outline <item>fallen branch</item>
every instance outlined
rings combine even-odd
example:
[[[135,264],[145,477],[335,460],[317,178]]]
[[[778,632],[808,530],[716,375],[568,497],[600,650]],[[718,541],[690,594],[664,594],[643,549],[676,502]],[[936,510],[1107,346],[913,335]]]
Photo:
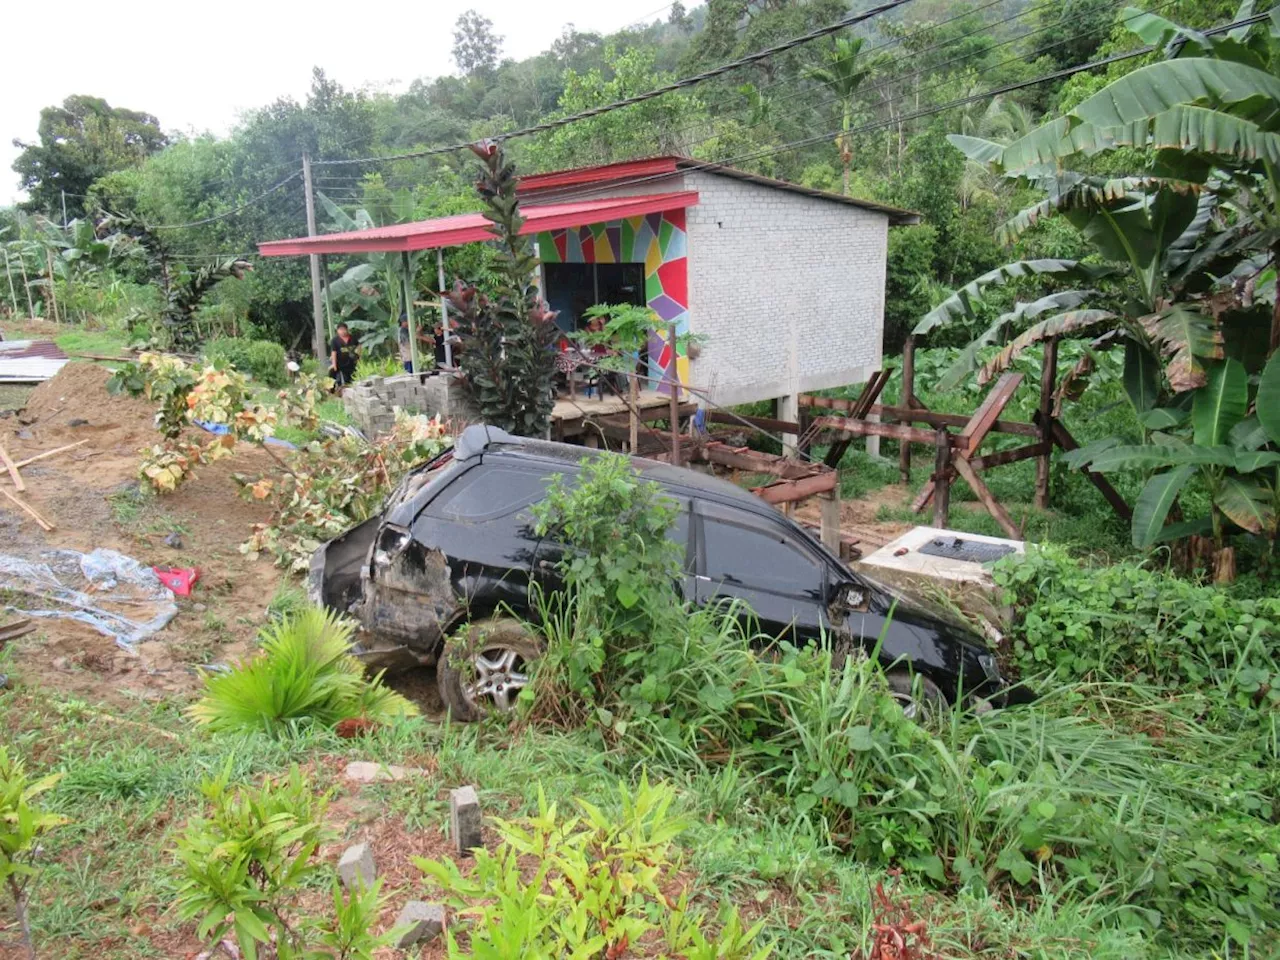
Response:
[[[35,510],[27,504],[13,495],[7,490],[0,488],[0,494],[2,494],[32,517],[41,528],[46,532],[52,532],[55,528],[53,524],[48,521]]]
[[[24,481],[18,471],[18,468],[2,445],[0,445],[0,462],[7,470],[17,492],[23,492],[26,488]]]
[[[89,442],[89,438],[80,441],[53,449],[16,462],[13,466],[20,469],[30,464],[53,456],[80,446]]]

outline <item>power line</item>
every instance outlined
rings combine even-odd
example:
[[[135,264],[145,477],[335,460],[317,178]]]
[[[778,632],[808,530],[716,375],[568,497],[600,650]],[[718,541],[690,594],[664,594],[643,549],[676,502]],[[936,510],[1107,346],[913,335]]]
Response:
[[[302,176],[302,171],[298,170],[257,196],[232,209],[210,217],[186,223],[148,226],[149,230],[163,230],[188,228],[216,222],[238,214],[265,199],[289,183]]]
[[[623,99],[507,133],[495,135],[492,139],[499,142],[544,132],[641,103],[657,97],[702,83],[736,69],[756,63],[804,44],[866,21],[903,6],[912,0],[888,0],[864,12],[847,16],[827,25],[700,73]],[[417,158],[469,149],[470,142],[396,155],[367,157],[351,160],[325,160],[313,161],[313,167],[361,163],[375,163]]]
[[[883,129],[910,122],[963,106],[1041,84],[1067,78],[1076,74],[1148,54],[1158,49],[1155,44],[1142,47],[1003,86],[883,120],[863,124],[848,131],[852,135]],[[674,171],[643,176],[573,191],[574,196],[581,197],[610,192],[621,187],[649,184],[680,177],[688,173],[741,163],[783,153],[820,142],[844,131],[836,129],[731,158],[711,161],[693,161]],[[1199,31],[1203,35],[1214,35],[1268,20],[1270,13],[1260,13],[1212,28]],[[553,197],[558,191],[546,191],[540,197]]]

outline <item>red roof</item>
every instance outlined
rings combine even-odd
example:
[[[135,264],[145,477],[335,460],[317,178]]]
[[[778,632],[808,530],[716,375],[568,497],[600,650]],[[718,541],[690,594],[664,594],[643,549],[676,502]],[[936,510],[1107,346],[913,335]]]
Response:
[[[493,239],[492,223],[478,212],[371,229],[268,242],[258,245],[263,256],[372,252],[409,252]],[[524,235],[689,207],[698,203],[696,190],[651,195],[592,199],[558,203],[520,205],[520,212],[526,221],[520,233]]]

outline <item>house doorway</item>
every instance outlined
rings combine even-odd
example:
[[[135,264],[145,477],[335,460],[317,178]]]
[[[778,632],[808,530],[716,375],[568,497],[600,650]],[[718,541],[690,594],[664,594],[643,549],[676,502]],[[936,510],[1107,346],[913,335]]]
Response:
[[[544,263],[545,297],[551,309],[557,311],[556,323],[568,333],[585,328],[587,322],[585,311],[595,304],[628,304],[639,306],[646,306],[644,267],[643,263]]]

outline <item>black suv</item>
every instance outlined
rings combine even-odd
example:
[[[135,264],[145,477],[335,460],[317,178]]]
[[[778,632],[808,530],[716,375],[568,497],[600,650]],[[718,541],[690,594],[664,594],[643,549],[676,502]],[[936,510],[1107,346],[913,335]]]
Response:
[[[538,639],[503,611],[532,618],[527,590],[532,578],[552,588],[560,546],[537,537],[528,507],[541,499],[552,476],[576,476],[587,448],[515,437],[493,427],[473,426],[462,432],[453,449],[409,473],[389,499],[383,512],[321,547],[312,558],[310,586],[313,600],[357,618],[363,627],[355,653],[373,667],[437,663],[441,697],[457,718],[470,719],[489,708],[508,709],[527,680],[524,665],[538,654]],[[972,695],[1001,699],[1009,692],[984,641],[965,627],[933,615],[847,568],[807,531],[747,491],[714,476],[634,457],[633,466],[681,506],[672,537],[685,546],[684,596],[697,603],[728,597],[745,600],[766,633],[798,643],[824,640],[838,647],[872,649],[883,634],[879,657],[892,667],[889,682],[909,710],[921,703]],[[449,637],[464,634],[470,639],[448,657],[441,656]],[[458,668],[459,656],[471,662],[464,675]]]

